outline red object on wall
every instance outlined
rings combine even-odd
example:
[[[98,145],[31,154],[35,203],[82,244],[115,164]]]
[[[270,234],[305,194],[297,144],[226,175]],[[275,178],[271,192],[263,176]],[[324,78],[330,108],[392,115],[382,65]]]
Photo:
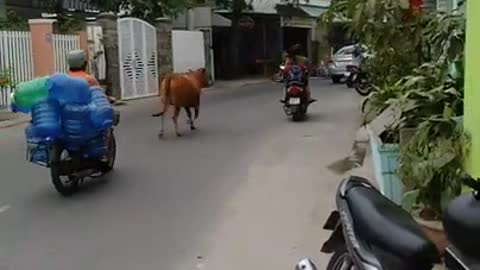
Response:
[[[423,4],[423,0],[409,0],[409,5],[410,7],[409,12],[411,16],[415,16],[420,14],[422,9]]]

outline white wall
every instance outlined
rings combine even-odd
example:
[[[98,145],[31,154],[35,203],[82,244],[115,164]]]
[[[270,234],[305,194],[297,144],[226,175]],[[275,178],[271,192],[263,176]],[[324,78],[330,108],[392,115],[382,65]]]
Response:
[[[172,33],[173,64],[174,72],[188,72],[189,68],[190,69],[206,68],[205,58],[205,54],[204,41],[203,33],[199,31],[187,31],[174,30]]]

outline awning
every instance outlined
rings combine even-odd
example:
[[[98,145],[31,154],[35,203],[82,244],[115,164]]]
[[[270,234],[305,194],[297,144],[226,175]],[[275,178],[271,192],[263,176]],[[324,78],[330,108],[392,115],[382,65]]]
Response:
[[[231,25],[231,20],[221,15],[216,13],[212,13],[212,26],[217,27],[230,27]]]
[[[329,9],[325,7],[312,6],[310,5],[300,5],[299,8],[307,14],[312,17],[318,18],[321,15]]]

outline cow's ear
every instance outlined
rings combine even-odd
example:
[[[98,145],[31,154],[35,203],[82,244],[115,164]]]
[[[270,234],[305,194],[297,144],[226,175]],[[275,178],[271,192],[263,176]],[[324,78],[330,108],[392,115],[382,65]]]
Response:
[[[189,73],[193,73],[194,71],[191,69],[188,70]]]
[[[205,68],[201,68],[200,70],[204,75],[206,73],[206,69]]]

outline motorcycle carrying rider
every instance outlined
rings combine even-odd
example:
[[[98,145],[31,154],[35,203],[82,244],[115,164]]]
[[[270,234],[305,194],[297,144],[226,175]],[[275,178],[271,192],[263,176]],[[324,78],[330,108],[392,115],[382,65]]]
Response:
[[[299,44],[296,44],[288,49],[286,58],[285,63],[284,73],[288,73],[289,68],[295,65],[300,66],[304,71],[304,75],[303,82],[305,86],[305,92],[307,97],[308,103],[312,103],[317,100],[311,98],[311,94],[309,86],[309,72],[308,74],[309,63],[308,58],[304,55],[304,51],[303,46]],[[286,88],[284,88],[284,98],[281,100],[282,104],[286,102],[287,95]]]
[[[68,53],[68,61],[69,69],[67,73],[70,76],[83,79],[87,81],[88,85],[97,89],[102,89],[107,98],[111,103],[115,103],[115,99],[105,94],[105,90],[99,86],[100,84],[95,77],[86,72],[87,66],[88,64],[86,55],[83,50],[73,50]],[[105,139],[105,145],[109,145],[110,138],[110,134],[108,134]],[[119,112],[114,110],[114,117],[118,122],[119,116]]]

